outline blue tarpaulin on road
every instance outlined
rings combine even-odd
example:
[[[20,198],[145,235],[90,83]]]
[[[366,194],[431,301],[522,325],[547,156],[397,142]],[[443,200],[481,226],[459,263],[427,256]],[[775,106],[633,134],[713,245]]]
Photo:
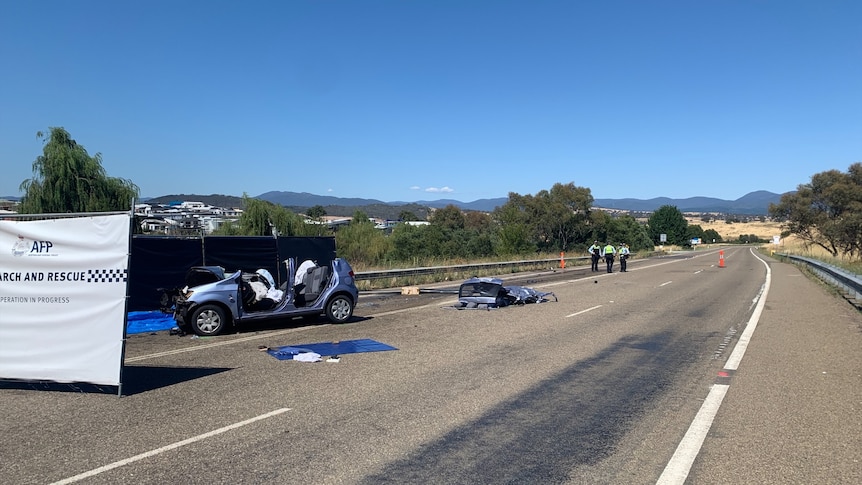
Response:
[[[351,340],[335,342],[326,342],[271,348],[267,350],[270,355],[280,360],[291,360],[296,354],[312,352],[324,356],[331,356],[344,354],[395,350],[399,350],[389,345],[370,339],[359,339],[357,340]]]
[[[177,325],[172,314],[164,313],[160,311],[140,311],[138,312],[129,312],[127,318],[127,334],[133,334],[169,330]]]

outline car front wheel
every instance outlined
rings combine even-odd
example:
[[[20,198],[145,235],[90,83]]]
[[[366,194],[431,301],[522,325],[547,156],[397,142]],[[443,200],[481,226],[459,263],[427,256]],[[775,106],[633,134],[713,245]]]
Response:
[[[220,306],[209,304],[211,305],[204,305],[194,311],[191,321],[191,326],[194,333],[200,336],[212,336],[220,334],[224,330],[228,322],[224,311]]]
[[[353,310],[353,302],[349,297],[342,295],[338,295],[329,301],[326,308],[326,313],[329,320],[333,323],[344,323],[352,316]]]

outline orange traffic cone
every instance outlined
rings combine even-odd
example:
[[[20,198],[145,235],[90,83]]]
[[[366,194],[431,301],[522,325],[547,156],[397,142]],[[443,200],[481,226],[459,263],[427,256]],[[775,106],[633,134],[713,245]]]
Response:
[[[724,254],[723,250],[720,250],[719,253],[719,268],[723,268],[725,267]]]
[[[561,269],[565,269],[565,259],[564,252],[560,252],[560,267]]]

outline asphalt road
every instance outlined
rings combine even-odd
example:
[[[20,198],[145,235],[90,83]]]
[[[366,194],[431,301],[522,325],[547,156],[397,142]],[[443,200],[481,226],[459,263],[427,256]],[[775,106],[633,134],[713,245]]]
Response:
[[[451,309],[455,294],[427,293],[411,297],[390,294],[364,295],[353,322],[340,326],[295,321],[214,338],[195,339],[159,333],[128,338],[123,395],[26,385],[0,386],[0,475],[6,483],[234,483],[309,482],[327,484],[425,483],[657,483],[717,381],[729,389],[687,477],[688,483],[860,483],[860,419],[860,313],[786,264],[769,261],[773,276],[760,323],[736,372],[724,378],[726,362],[749,324],[766,281],[767,266],[745,247],[725,249],[726,267],[720,269],[715,251],[630,262],[628,273],[593,273],[583,267],[504,281],[554,292],[559,301],[487,311]],[[368,338],[392,345],[399,350],[342,355],[339,363],[280,361],[257,348]]]

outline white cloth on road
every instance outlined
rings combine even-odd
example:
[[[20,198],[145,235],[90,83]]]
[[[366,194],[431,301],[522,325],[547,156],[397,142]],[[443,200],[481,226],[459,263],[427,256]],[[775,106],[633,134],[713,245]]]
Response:
[[[314,352],[306,352],[294,355],[292,360],[303,362],[321,362],[321,355]]]

